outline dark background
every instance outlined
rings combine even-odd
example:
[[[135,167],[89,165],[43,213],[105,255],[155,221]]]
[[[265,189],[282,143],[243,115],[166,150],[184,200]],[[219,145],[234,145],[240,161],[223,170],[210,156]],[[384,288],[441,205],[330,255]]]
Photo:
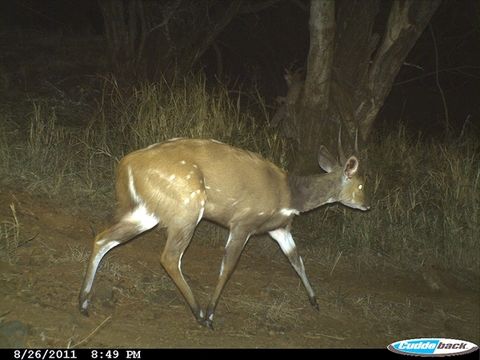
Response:
[[[402,120],[409,129],[429,134],[442,134],[446,127],[446,112],[448,112],[448,121],[454,133],[459,133],[463,127],[479,121],[480,103],[480,2],[471,0],[445,0],[432,18],[431,24],[422,35],[408,57],[379,116],[376,127],[389,126],[394,121]],[[308,52],[309,37],[308,24],[308,2],[284,0],[256,13],[237,16],[220,36],[217,42],[222,52],[224,67],[224,78],[219,80],[231,86],[257,86],[262,94],[273,107],[275,97],[286,93],[286,86],[283,76],[284,70],[304,67]],[[103,34],[103,25],[101,13],[96,0],[77,1],[73,0],[3,0],[0,5],[1,36],[5,37],[16,31],[32,31],[48,34],[97,38]],[[215,74],[216,66],[215,53],[210,48],[198,64],[211,79]],[[442,101],[440,89],[445,93],[446,106]]]

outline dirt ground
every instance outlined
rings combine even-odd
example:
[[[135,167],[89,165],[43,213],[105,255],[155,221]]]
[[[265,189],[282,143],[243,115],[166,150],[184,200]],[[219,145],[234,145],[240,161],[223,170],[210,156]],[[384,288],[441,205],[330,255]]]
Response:
[[[188,347],[333,348],[384,347],[397,340],[419,337],[443,337],[464,339],[478,344],[480,339],[480,297],[476,279],[465,282],[459,276],[432,268],[421,274],[413,274],[392,266],[387,269],[360,267],[344,257],[328,265],[322,260],[321,246],[299,246],[312,284],[317,293],[320,311],[315,311],[310,305],[301,282],[275,243],[266,237],[253,237],[246,247],[236,270],[221,297],[212,331],[197,324],[174,285],[162,268],[159,259],[165,240],[163,230],[154,230],[108,253],[94,285],[94,295],[89,318],[82,316],[78,310],[77,299],[92,241],[92,227],[99,232],[109,219],[98,219],[91,213],[73,212],[52,200],[9,189],[0,189],[0,222],[11,218],[13,203],[20,226],[20,246],[9,260],[0,263],[0,347],[22,346],[31,347],[112,347],[169,348]],[[183,260],[184,273],[200,303],[205,305],[216,283],[224,244],[198,240],[208,234],[201,224]]]

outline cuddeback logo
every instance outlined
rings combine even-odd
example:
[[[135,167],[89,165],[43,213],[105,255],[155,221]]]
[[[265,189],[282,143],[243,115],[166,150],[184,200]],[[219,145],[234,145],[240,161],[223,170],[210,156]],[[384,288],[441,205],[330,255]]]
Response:
[[[476,344],[466,341],[453,339],[437,338],[420,338],[418,339],[401,340],[391,344],[387,347],[390,351],[401,354],[419,356],[447,356],[465,354],[475,351],[479,348]]]

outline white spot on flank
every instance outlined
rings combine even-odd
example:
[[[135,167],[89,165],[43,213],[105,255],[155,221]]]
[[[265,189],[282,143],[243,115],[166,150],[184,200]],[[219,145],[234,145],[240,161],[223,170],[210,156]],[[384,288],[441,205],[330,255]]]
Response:
[[[195,192],[194,190],[192,193],[191,191],[190,198],[194,198],[197,194],[196,190]]]
[[[184,164],[185,166],[186,162],[185,160],[181,160],[180,162],[183,166]]]
[[[239,203],[240,200],[235,200],[232,204],[232,206],[234,206]],[[233,198],[232,199],[233,201]]]
[[[177,175],[174,174],[170,175],[171,176],[167,179],[170,181],[171,181],[175,180],[176,176]]]
[[[363,189],[363,185],[361,184],[359,184],[358,187],[359,190],[362,190]]]
[[[265,214],[265,212],[261,211],[263,212],[259,212],[258,215],[260,216]]]
[[[218,144],[225,144],[219,141],[214,139],[210,139],[210,141]]]
[[[188,197],[186,198],[185,198],[183,202],[184,202],[185,205],[189,204],[190,200]]]
[[[195,168],[197,168],[199,167],[195,164],[191,165]]]
[[[209,190],[212,188],[210,186],[206,185],[205,184],[205,189]]]
[[[137,225],[141,231],[145,231],[153,227],[158,224],[159,220],[157,217],[150,213],[148,211],[145,206],[141,204],[131,212],[124,216],[123,220],[137,224]]]
[[[186,180],[188,180],[192,177],[191,176],[190,174],[186,176]]]
[[[270,236],[279,244],[282,250],[285,254],[288,254],[292,252],[296,247],[295,243],[291,234],[289,231],[283,228],[281,228],[269,232]]]
[[[297,215],[299,214],[299,211],[295,209],[288,208],[284,208],[280,210],[280,213],[285,216]]]

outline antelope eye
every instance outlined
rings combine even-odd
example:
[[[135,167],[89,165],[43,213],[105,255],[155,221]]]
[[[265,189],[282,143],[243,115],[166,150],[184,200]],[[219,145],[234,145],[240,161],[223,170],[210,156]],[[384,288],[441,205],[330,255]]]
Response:
[[[359,184],[358,187],[359,190],[362,190],[363,188],[363,184]]]

